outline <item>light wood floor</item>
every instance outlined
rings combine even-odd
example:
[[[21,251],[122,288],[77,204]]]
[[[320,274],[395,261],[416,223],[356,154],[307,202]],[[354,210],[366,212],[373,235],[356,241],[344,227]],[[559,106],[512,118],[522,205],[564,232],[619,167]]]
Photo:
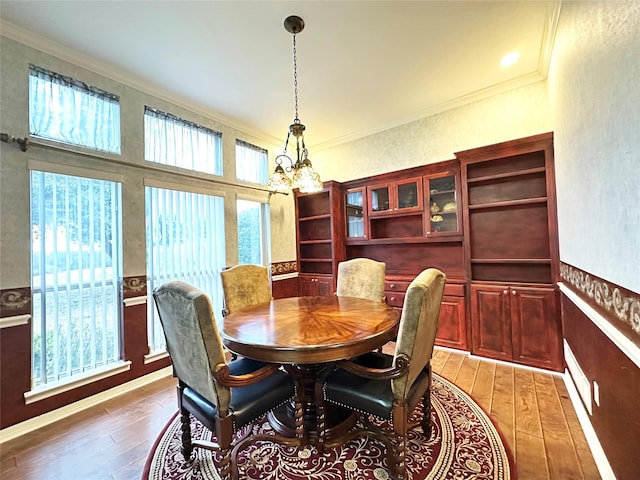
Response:
[[[1,455],[0,477],[4,480],[139,480],[148,454],[157,436],[176,410],[175,379],[166,378],[83,411],[49,426],[0,445]],[[438,349],[434,355],[433,370],[471,394],[496,422],[515,458],[518,480],[571,479],[601,479],[561,377],[554,375],[483,360],[457,352]]]

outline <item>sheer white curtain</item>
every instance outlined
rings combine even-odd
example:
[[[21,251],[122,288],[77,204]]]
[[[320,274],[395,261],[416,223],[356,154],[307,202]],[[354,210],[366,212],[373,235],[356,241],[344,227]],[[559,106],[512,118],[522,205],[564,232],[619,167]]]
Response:
[[[161,111],[145,107],[144,121],[145,137],[145,160],[158,163],[216,175],[222,175],[222,142],[220,133]]]
[[[224,198],[221,196],[163,188],[160,183],[147,181],[145,189],[147,254],[148,310],[148,336],[152,352],[162,351],[165,347],[165,341],[152,296],[153,290],[167,281],[181,280],[194,286],[207,293],[212,302],[215,312],[222,312],[222,293],[219,272],[225,268],[225,245]]]
[[[236,140],[236,178],[239,180],[264,185],[266,185],[268,178],[268,154],[267,150],[240,140]]]
[[[30,133],[37,137],[112,153],[120,154],[120,114],[119,97],[71,78],[35,66],[30,64],[29,89],[29,119]]]

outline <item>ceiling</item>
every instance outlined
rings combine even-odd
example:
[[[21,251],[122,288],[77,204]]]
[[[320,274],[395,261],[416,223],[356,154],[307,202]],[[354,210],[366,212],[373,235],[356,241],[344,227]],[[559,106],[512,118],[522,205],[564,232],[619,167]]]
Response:
[[[560,1],[295,1],[103,1],[99,0],[49,1],[1,0],[0,7],[2,34],[250,133],[269,140],[282,141],[294,116],[292,35],[283,29],[283,20],[290,15],[301,15],[307,26],[297,37],[299,118],[307,127],[305,138],[309,147],[323,148],[397,126],[454,107],[545,78],[560,8]],[[506,69],[498,64],[504,54],[516,50],[522,54],[518,63]]]

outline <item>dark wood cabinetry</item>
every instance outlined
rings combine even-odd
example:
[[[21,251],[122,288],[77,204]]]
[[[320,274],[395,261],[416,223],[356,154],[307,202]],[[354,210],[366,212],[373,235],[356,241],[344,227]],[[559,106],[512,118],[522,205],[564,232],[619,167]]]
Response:
[[[461,163],[464,208],[465,254],[467,261],[467,274],[471,282],[471,314],[472,352],[493,358],[558,370],[562,370],[560,314],[557,305],[555,283],[558,278],[558,255],[552,134],[543,134],[535,136],[457,153]]]
[[[295,202],[297,245],[297,254],[299,275],[299,289],[300,295],[331,295],[335,290],[335,280],[337,273],[337,264],[344,259],[342,207],[342,191],[338,182],[325,182],[323,191],[316,193],[304,194],[294,190]]]
[[[440,314],[436,344],[466,350],[478,355],[559,371],[563,369],[561,324],[556,289],[559,273],[556,208],[552,134],[548,133],[456,153],[456,159],[349,181],[342,184],[326,181],[324,190],[318,194],[296,195],[300,295],[333,294],[338,263],[345,259],[364,257],[384,262],[386,266],[385,297],[389,305],[402,309],[407,286],[422,270],[432,267],[442,270],[447,278]]]
[[[557,293],[553,287],[535,287],[471,283],[471,326],[473,333],[472,351],[481,356],[549,369],[559,370],[562,365],[561,350],[561,329],[558,320]]]

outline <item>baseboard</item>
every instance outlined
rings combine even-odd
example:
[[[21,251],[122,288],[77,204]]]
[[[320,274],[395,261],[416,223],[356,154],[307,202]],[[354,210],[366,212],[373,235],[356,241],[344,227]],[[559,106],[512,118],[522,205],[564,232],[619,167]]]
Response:
[[[582,428],[600,474],[603,480],[616,480],[616,477],[612,469],[604,451],[589,419],[589,415],[586,410],[576,387],[568,370],[565,370],[563,377],[564,382],[580,424]]]
[[[92,396],[86,398],[52,411],[24,421],[18,424],[0,430],[0,444],[31,432],[62,419],[103,402],[151,383],[165,377],[172,375],[172,367],[169,366]]]

